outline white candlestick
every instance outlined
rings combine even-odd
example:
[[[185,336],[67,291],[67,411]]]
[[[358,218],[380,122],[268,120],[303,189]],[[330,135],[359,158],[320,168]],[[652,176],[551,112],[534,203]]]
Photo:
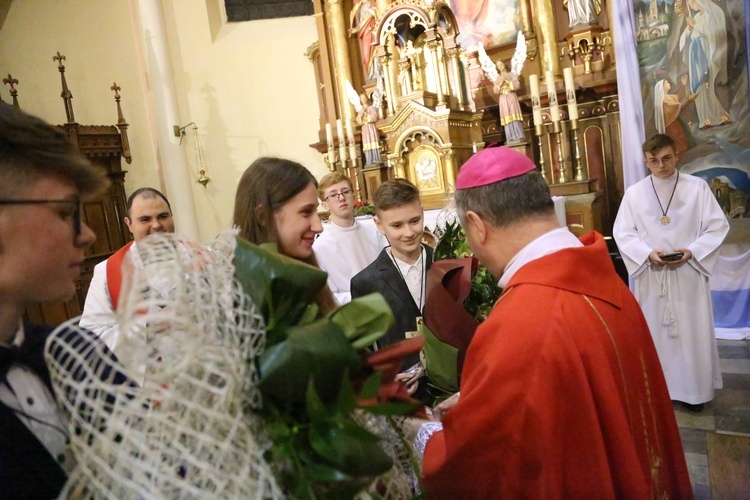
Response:
[[[349,157],[354,161],[357,157],[355,138],[352,121],[351,119],[346,119],[345,125],[347,136],[347,140],[349,147]]]
[[[529,77],[529,83],[531,96],[533,116],[533,121],[534,125],[543,125],[542,111],[540,99],[539,77],[535,74],[531,74]]]
[[[339,144],[339,158],[342,164],[347,160],[346,142],[344,132],[344,128],[343,123],[341,119],[337,119],[336,123],[337,129],[337,133]]]
[[[551,71],[546,71],[546,84],[547,88],[550,111],[551,118],[554,123],[560,121],[560,116],[555,85],[554,79],[553,75]]]
[[[346,131],[348,139],[350,143],[354,143],[355,139],[354,131],[353,130],[353,124],[351,119],[346,119]]]
[[[578,111],[575,93],[575,85],[572,68],[564,68],[563,73],[564,78],[567,101],[569,116],[570,119],[578,119]]]
[[[331,166],[335,163],[335,151],[332,130],[332,126],[330,123],[326,123],[326,139],[328,151],[328,159]]]

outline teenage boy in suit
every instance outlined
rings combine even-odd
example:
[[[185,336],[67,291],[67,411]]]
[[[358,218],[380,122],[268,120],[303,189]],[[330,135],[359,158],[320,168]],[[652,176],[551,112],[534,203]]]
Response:
[[[95,241],[96,235],[81,218],[81,204],[106,190],[108,184],[104,172],[90,164],[69,141],[65,132],[4,103],[0,103],[0,498],[56,498],[75,464],[69,445],[68,429],[52,392],[50,375],[44,356],[45,341],[51,336],[52,328],[25,324],[23,318],[26,306],[46,301],[67,299],[75,293],[75,282],[86,257],[85,249]],[[51,354],[75,380],[88,378],[88,370],[105,380],[123,383],[128,381],[122,372],[111,373],[117,360],[93,333],[62,330],[54,335],[81,356],[72,362],[65,350],[52,350]],[[64,397],[77,397],[72,392]]]
[[[351,287],[352,299],[378,291],[390,306],[395,319],[395,325],[377,342],[377,347],[382,348],[396,343],[406,338],[406,332],[417,331],[417,317],[421,317],[425,301],[426,274],[431,265],[433,257],[433,248],[421,243],[424,230],[423,210],[417,188],[405,179],[393,179],[380,185],[373,195],[377,228],[387,239],[391,246],[384,248],[375,261],[352,278]],[[408,369],[418,362],[418,355],[406,359],[402,368]]]

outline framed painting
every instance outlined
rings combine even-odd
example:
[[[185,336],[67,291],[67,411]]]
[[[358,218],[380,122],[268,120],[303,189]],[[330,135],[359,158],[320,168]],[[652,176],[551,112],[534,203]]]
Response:
[[[458,42],[468,51],[476,50],[477,44],[482,44],[488,49],[501,45],[515,42],[517,34],[520,28],[519,11],[519,0],[450,0],[449,4],[456,18],[461,33],[457,38]]]

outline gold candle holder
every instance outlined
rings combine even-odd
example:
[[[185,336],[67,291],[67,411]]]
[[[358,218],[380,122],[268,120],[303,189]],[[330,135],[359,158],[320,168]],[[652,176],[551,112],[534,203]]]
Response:
[[[358,158],[352,158],[347,161],[350,163],[349,169],[349,177],[354,180],[354,184],[356,193],[357,200],[362,202],[362,194],[360,188],[360,183],[358,169]]]
[[[332,164],[329,158],[329,154],[325,153],[324,155],[323,153],[323,161],[327,168],[328,168],[329,172],[333,172],[336,170],[335,165],[336,162],[335,158]],[[334,155],[334,159],[335,157],[335,153]]]
[[[574,181],[583,181],[587,180],[587,173],[584,171],[581,159],[578,132],[578,119],[570,119],[570,125],[573,135],[574,161]]]
[[[543,140],[542,138],[544,134],[544,124],[538,124],[534,126],[535,136],[537,137],[539,150],[539,164],[540,172],[544,180],[549,183],[549,180],[546,173],[544,160],[543,149]]]
[[[556,137],[556,143],[558,154],[558,183],[563,184],[569,182],[566,169],[563,155],[562,138],[562,129],[560,121],[552,121],[553,128],[553,132]]]

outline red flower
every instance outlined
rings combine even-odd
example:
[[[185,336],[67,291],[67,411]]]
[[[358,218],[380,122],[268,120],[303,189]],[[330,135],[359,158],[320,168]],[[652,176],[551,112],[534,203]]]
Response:
[[[411,355],[419,353],[424,343],[424,336],[417,336],[400,342],[383,349],[365,355],[363,359],[364,366],[375,372],[381,372],[380,386],[375,397],[368,399],[358,399],[357,405],[361,407],[373,406],[386,403],[398,403],[419,405],[412,416],[426,418],[423,405],[408,394],[407,387],[404,382],[394,380],[401,369],[403,359]]]

